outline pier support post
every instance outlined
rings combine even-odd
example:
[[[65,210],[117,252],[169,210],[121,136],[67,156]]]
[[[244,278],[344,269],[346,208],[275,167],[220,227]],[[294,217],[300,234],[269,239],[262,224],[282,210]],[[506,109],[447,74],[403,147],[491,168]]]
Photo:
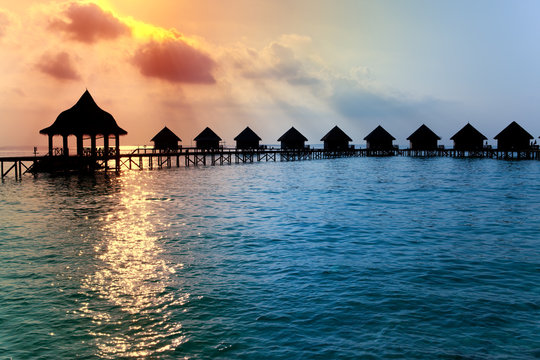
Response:
[[[69,156],[68,141],[68,135],[63,135],[63,155],[65,156]]]
[[[48,155],[51,156],[53,155],[53,136],[54,135],[50,134],[48,136]]]
[[[103,157],[104,155],[104,160],[105,170],[108,170],[108,166],[109,150],[109,136],[108,134],[104,134],[104,152]]]
[[[81,134],[77,135],[76,134],[77,152],[77,156],[83,156],[83,135]]]
[[[91,155],[92,157],[96,157],[96,135],[94,134],[92,135],[91,136]]]

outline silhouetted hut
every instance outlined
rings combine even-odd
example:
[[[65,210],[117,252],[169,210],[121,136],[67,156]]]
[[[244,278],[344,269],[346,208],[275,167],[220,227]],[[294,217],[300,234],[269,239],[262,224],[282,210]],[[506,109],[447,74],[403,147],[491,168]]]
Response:
[[[255,149],[259,148],[259,143],[261,139],[253,130],[247,127],[233,139],[236,141],[236,149]]]
[[[496,139],[498,144],[497,149],[505,151],[521,150],[525,150],[530,148],[530,140],[535,138],[525,130],[517,123],[514,121],[509,125],[497,135],[493,138]]]
[[[414,132],[406,139],[410,141],[410,148],[414,150],[433,150],[437,149],[437,143],[441,138],[437,135],[430,129],[424,124],[423,124]]]
[[[96,139],[98,135],[103,136],[104,142],[105,154],[109,154],[109,137],[114,135],[115,139],[116,154],[119,154],[119,135],[127,135],[127,132],[118,126],[115,120],[111,114],[101,109],[95,102],[90,93],[86,90],[76,104],[69,109],[62,112],[51,126],[40,130],[40,134],[48,135],[48,143],[49,155],[53,156],[53,136],[58,135],[63,136],[63,155],[69,156],[68,143],[68,136],[75,135],[77,144],[77,156],[84,156],[83,139],[84,136],[89,136],[91,140],[91,155],[96,156]]]
[[[379,125],[370,133],[364,139],[367,143],[367,149],[372,150],[393,150],[393,145],[392,141],[396,139],[381,126]]]
[[[349,149],[349,142],[353,140],[337,126],[335,126],[320,140],[324,142],[324,150],[345,150]]]
[[[466,125],[449,139],[454,141],[454,149],[459,150],[479,150],[483,149],[484,140],[488,139],[468,122]]]
[[[308,139],[292,126],[288,131],[283,134],[278,140],[281,144],[281,149],[301,149],[305,148],[305,143]]]
[[[160,150],[178,150],[179,146],[178,147],[178,142],[182,141],[178,136],[167,127],[165,126],[162,130],[157,133],[151,140],[154,144],[154,148]]]
[[[222,139],[213,131],[207,126],[194,140],[196,141],[196,147],[200,149],[219,149],[219,143]]]

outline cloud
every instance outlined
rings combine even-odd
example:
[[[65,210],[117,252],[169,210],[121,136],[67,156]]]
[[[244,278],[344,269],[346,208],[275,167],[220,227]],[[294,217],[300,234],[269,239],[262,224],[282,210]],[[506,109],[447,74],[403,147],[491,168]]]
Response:
[[[46,54],[42,56],[39,62],[36,66],[40,71],[55,78],[59,80],[79,80],[80,76],[74,67],[71,58],[69,54],[65,52],[61,52],[55,55]]]
[[[152,77],[176,83],[214,84],[216,81],[212,73],[215,66],[215,61],[206,54],[195,48],[189,45],[181,39],[167,39],[161,42],[157,41],[151,41],[143,45],[137,49],[133,57],[133,64],[139,68],[141,74],[147,77]]]
[[[100,40],[111,40],[119,37],[123,35],[128,35],[131,31],[129,27],[111,13],[105,11],[95,4],[91,3],[71,3],[63,13],[66,19],[57,19],[51,22],[50,27],[51,29],[63,31],[73,40],[85,43],[94,43]]]
[[[0,10],[0,38],[1,38],[5,35],[8,28],[11,24],[11,17],[8,13],[1,9]]]

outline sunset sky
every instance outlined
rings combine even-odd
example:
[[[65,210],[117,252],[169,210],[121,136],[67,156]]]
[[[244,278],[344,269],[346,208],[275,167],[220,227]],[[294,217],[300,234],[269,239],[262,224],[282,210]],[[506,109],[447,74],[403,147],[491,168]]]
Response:
[[[491,139],[514,119],[537,138],[540,132],[540,2],[521,0],[432,1],[290,0],[286,2],[265,0],[186,0],[12,1],[0,0],[0,65],[2,76],[0,83],[0,146],[25,145],[46,146],[47,138],[37,132],[52,123],[60,112],[72,106],[87,88],[101,107],[112,114],[120,126],[128,131],[121,144],[134,145],[150,144],[150,139],[165,125],[182,137],[184,147],[208,125],[232,147],[235,136],[248,125],[268,144],[275,144],[277,138],[293,125],[314,144],[335,125],[340,126],[358,144],[364,144],[363,138],[380,123],[401,143],[423,122],[449,143],[449,137],[469,122]]]

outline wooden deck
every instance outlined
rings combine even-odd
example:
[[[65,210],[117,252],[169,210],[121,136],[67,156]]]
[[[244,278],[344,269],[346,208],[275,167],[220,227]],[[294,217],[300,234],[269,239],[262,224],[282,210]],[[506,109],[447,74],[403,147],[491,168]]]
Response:
[[[60,161],[64,159],[71,164],[85,164],[85,171],[92,171],[100,169],[106,171],[112,170],[117,171],[131,169],[139,170],[178,167],[227,165],[232,164],[275,161],[294,161],[351,157],[409,156],[416,157],[486,158],[512,160],[540,160],[540,150],[534,149],[516,152],[499,151],[495,149],[488,148],[477,151],[463,151],[441,148],[432,150],[393,149],[387,150],[351,149],[343,151],[333,151],[309,148],[296,150],[268,149],[245,150],[229,149],[204,150],[193,148],[184,148],[174,152],[160,152],[153,149],[140,148],[133,151],[117,154],[112,151],[107,156],[100,154],[93,159],[88,156],[79,157],[75,156],[64,157],[60,156],[30,156],[0,157],[0,172],[2,180],[11,174],[17,179],[21,179],[24,174],[36,174],[40,165],[52,159]],[[70,169],[60,167],[49,169],[50,172],[76,171],[79,169],[71,167]],[[90,163],[97,165],[89,169],[86,165]]]

